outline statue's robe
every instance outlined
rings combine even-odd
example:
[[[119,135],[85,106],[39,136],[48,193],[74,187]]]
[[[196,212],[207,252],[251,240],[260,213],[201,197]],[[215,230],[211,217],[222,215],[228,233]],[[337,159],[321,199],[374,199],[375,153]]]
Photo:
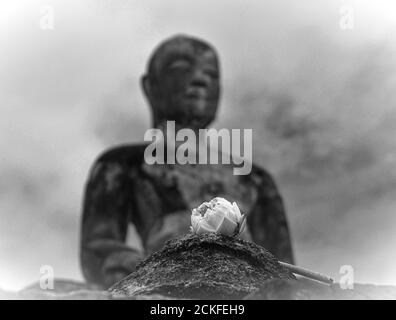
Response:
[[[148,165],[144,160],[145,144],[118,147],[106,152],[99,157],[92,167],[86,187],[83,208],[81,239],[81,262],[83,273],[87,281],[107,287],[134,271],[137,263],[150,253],[161,248],[165,241],[189,232],[191,210],[203,202],[219,196],[232,202],[236,201],[242,213],[247,213],[247,227],[242,237],[263,246],[282,261],[293,263],[293,256],[288,225],[282,200],[275,184],[269,173],[253,164],[250,175],[234,175],[232,165],[177,165]],[[126,243],[130,224],[134,226],[141,243],[141,250]]]

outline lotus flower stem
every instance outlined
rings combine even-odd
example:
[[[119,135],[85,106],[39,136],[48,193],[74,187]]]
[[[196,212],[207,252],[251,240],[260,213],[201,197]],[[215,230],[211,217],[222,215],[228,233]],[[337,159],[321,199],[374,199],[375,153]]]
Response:
[[[279,261],[280,264],[284,267],[289,270],[293,273],[296,274],[312,279],[325,283],[330,285],[334,283],[334,281],[331,277],[315,272],[308,270],[304,268],[300,267],[294,265]]]

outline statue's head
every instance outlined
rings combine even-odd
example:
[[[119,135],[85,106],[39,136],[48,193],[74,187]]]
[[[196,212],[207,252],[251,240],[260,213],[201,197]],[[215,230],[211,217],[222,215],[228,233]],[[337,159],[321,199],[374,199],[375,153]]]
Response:
[[[163,121],[174,120],[179,127],[186,127],[194,129],[204,128],[214,120],[218,105],[220,93],[219,72],[219,64],[217,55],[214,48],[204,41],[188,36],[179,35],[166,40],[155,50],[149,61],[147,73],[142,78],[143,89],[152,109],[154,125],[155,127]]]

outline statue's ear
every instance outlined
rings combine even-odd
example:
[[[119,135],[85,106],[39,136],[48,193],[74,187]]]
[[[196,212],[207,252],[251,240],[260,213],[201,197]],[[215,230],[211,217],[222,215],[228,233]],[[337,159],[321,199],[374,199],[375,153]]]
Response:
[[[153,124],[154,128],[157,125],[158,121],[158,113],[156,100],[155,93],[155,88],[153,83],[150,78],[147,74],[146,74],[141,77],[141,82],[142,90],[143,90],[152,110]]]
[[[146,74],[141,77],[141,85],[144,92],[149,101],[151,101],[152,97],[153,97],[153,93],[152,86],[150,79],[147,74]]]

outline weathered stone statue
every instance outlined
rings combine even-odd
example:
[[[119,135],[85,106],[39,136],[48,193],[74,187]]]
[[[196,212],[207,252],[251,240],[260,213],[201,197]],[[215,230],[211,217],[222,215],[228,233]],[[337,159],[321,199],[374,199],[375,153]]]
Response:
[[[254,242],[266,248],[280,260],[293,263],[292,249],[287,221],[283,204],[273,179],[265,170],[253,165],[250,175],[234,175],[231,165],[156,164],[148,165],[143,158],[146,144],[121,146],[107,151],[98,158],[92,167],[86,187],[83,209],[81,237],[81,262],[83,273],[87,281],[106,288],[134,271],[137,263],[149,254],[162,248],[166,240],[172,239],[188,232],[191,209],[217,196],[237,202],[242,212],[247,213],[247,227],[243,238]],[[201,128],[205,128],[215,119],[220,93],[220,76],[218,58],[213,47],[201,40],[184,36],[176,36],[162,43],[154,53],[149,62],[147,74],[142,77],[142,86],[152,109],[153,123],[154,128],[162,128],[168,120],[176,121],[176,128],[190,128],[195,131]],[[134,249],[126,243],[129,224],[133,224],[141,240],[143,250]]]

